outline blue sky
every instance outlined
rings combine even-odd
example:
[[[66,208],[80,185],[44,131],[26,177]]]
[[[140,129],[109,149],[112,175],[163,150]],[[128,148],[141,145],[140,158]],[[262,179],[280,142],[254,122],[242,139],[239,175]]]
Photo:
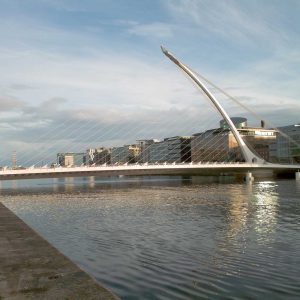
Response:
[[[0,82],[0,127],[2,155],[0,165],[10,160],[10,151],[24,152],[24,160],[28,159],[34,149],[43,149],[50,156],[59,151],[77,151],[92,146],[124,144],[139,138],[162,137],[177,134],[189,134],[215,126],[220,118],[177,68],[161,54],[160,45],[164,45],[184,62],[254,110],[262,117],[278,126],[299,122],[300,106],[299,102],[300,88],[299,82],[300,68],[300,2],[296,0],[277,1],[273,0],[253,1],[171,0],[152,1],[124,0],[113,1],[103,0],[0,0],[0,63],[1,67]],[[256,120],[239,108],[234,108],[227,100],[216,94],[233,115],[246,115],[254,124]]]

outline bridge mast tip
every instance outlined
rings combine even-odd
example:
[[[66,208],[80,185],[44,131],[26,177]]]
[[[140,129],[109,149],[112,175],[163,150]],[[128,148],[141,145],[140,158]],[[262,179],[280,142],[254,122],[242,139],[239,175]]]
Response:
[[[165,48],[161,45],[160,47],[162,52],[163,52],[165,55],[167,51],[166,48]]]
[[[181,67],[182,64],[174,57],[175,56],[171,54],[167,49],[162,46],[161,45],[161,49],[164,54],[172,61],[177,65]]]

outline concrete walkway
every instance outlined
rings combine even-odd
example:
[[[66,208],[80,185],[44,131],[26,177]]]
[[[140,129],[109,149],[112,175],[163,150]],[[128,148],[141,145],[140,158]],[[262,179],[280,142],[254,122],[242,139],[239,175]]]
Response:
[[[95,282],[95,280],[88,275],[35,232],[0,202],[0,300],[5,299],[9,299],[13,300],[18,299],[53,299],[57,300],[62,299],[119,299],[109,291]]]

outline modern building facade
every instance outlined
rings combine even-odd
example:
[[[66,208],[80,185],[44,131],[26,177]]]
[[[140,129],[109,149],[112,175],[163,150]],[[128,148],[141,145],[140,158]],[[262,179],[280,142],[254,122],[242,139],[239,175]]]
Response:
[[[223,161],[244,161],[241,151],[235,138],[225,122],[221,120],[219,128],[208,130],[202,133],[195,134],[191,143],[191,154],[193,162],[199,162],[214,161],[218,162]],[[276,142],[276,130],[266,129],[263,127],[247,127],[247,119],[243,118],[231,118],[233,122],[244,141],[251,150],[266,161],[270,161],[270,148],[273,143]]]
[[[153,144],[157,143],[160,141],[156,139],[148,139],[146,140],[137,140],[138,145],[140,148],[140,154],[138,160],[141,164],[142,163],[150,162],[150,150]]]
[[[101,148],[91,148],[86,151],[87,160],[86,158],[86,160],[88,165],[96,165],[111,164],[111,148],[99,147]]]
[[[278,128],[279,131],[277,135],[277,141],[273,144],[270,152],[273,158],[273,162],[286,163],[300,163],[300,124],[295,124],[293,125],[284,126]]]
[[[77,153],[70,152],[66,153],[58,153],[57,156],[57,163],[58,165],[67,167],[68,166],[80,166],[86,164],[86,157],[85,153]]]
[[[170,163],[191,162],[191,136],[176,136],[174,137],[166,138],[162,141],[153,143],[149,147],[149,154],[148,159],[149,157],[148,163],[163,163],[165,162]]]
[[[141,150],[141,149],[138,145],[134,144],[130,145],[126,145],[119,147],[113,147],[111,150],[111,164],[115,164],[134,163],[138,162],[139,157]]]

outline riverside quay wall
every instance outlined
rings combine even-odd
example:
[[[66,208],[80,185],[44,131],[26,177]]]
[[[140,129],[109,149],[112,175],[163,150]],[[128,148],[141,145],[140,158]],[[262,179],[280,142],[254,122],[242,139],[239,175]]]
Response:
[[[12,300],[27,299],[99,299],[112,300],[119,299],[112,292],[98,284],[95,280],[83,271],[55,248],[40,236],[0,202],[0,299],[8,299]]]

